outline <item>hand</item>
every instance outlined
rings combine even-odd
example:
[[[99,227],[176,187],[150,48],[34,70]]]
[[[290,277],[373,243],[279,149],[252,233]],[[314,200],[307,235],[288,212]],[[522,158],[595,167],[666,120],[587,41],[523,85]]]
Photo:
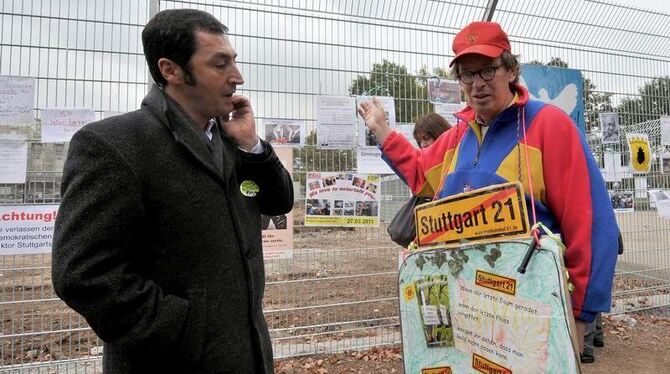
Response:
[[[379,144],[383,144],[386,139],[391,132],[391,130],[386,118],[384,109],[380,101],[377,97],[374,97],[372,101],[366,101],[360,104],[358,108],[358,113],[364,120],[366,125],[374,134],[378,140]]]
[[[256,129],[254,115],[249,99],[243,96],[235,95],[231,99],[234,109],[230,117],[224,116],[222,119],[222,128],[225,135],[230,138],[240,147],[248,151],[252,149],[259,141],[256,133]]]

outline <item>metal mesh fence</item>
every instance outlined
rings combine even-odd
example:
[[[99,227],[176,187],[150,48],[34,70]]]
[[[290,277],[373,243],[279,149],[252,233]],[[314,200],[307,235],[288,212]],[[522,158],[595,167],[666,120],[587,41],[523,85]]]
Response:
[[[408,123],[433,110],[427,99],[426,78],[446,74],[454,34],[469,21],[482,19],[487,12],[488,1],[372,0],[351,1],[263,0],[231,1],[224,0],[168,1],[3,0],[0,4],[0,75],[36,77],[35,124],[28,127],[0,125],[0,134],[22,134],[30,141],[27,182],[0,185],[0,204],[38,204],[59,202],[60,174],[68,144],[40,144],[39,120],[42,108],[94,108],[99,119],[107,112],[135,110],[147,90],[147,74],[139,35],[153,8],[200,8],[213,14],[229,27],[245,82],[239,92],[251,98],[258,120],[283,119],[306,121],[308,135],[315,127],[314,98],[319,95],[345,95],[366,93],[395,96],[397,121]],[[670,115],[670,35],[667,29],[670,15],[596,1],[499,1],[493,17],[510,35],[513,47],[523,63],[535,62],[580,69],[585,79],[586,137],[601,166],[608,151],[626,153],[625,133],[647,133],[658,158],[667,150],[660,143],[659,115]],[[382,182],[382,223],[380,228],[316,228],[304,226],[304,200],[295,201],[295,247],[292,259],[268,261],[265,310],[277,358],[400,343],[397,299],[397,247],[387,239],[386,224],[409,194],[406,186],[392,175]],[[100,372],[100,343],[85,322],[56,298],[51,288],[50,255],[0,255],[0,372]],[[612,191],[633,193],[635,211],[617,214],[625,245],[615,280],[614,313],[670,305],[670,221],[660,218],[649,200],[648,190],[668,188],[668,172],[655,165],[644,179],[622,174],[620,182],[607,182]],[[305,147],[294,150],[294,179],[303,188],[307,171],[356,171],[356,151],[316,149],[314,135],[309,136]],[[621,122],[620,143],[603,145],[597,119],[598,111],[618,112]]]

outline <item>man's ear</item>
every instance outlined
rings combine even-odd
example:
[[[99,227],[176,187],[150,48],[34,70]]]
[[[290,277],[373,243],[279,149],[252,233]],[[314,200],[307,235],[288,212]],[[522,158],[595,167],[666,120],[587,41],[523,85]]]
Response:
[[[160,58],[158,61],[158,66],[161,73],[164,78],[168,84],[173,85],[184,84],[184,72],[180,66],[172,60],[165,58]]]

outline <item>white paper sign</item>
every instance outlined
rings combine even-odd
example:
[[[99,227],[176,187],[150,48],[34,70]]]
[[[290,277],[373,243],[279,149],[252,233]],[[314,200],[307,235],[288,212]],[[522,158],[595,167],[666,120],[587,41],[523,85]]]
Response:
[[[95,114],[93,110],[89,109],[42,109],[42,143],[48,143],[69,142],[73,135],[86,124],[95,121]]]
[[[458,112],[463,109],[466,105],[466,103],[450,104],[433,104],[434,108],[434,112],[439,115],[446,119],[452,127],[457,125],[457,119],[454,115],[454,113]]]
[[[13,206],[0,206],[0,255],[28,254],[47,253],[51,251],[52,245],[54,224],[56,217],[59,205],[17,205]]]
[[[664,145],[670,145],[670,116],[664,116],[660,118],[661,140],[661,144]]]
[[[364,174],[394,174],[393,170],[389,166],[381,157],[382,153],[381,150],[375,147],[357,148],[357,154],[358,172]]]
[[[606,182],[617,182],[621,181],[624,174],[623,167],[621,161],[621,153],[612,151],[604,151],[604,171],[603,176]]]
[[[355,146],[356,124],[356,105],[354,97],[338,96],[318,96],[316,99],[316,108],[317,120],[316,124],[317,132],[317,146],[325,148],[339,148],[350,149]]]
[[[30,123],[34,122],[34,101],[35,79],[31,77],[0,76],[0,125],[4,125],[20,123]]]
[[[367,127],[362,117],[358,114],[357,118],[358,128],[358,143],[360,147],[374,147],[380,144],[379,143],[375,135]],[[394,130],[396,123],[394,99],[391,97],[381,97],[377,97],[382,104],[389,126]],[[362,102],[372,100],[373,96],[357,96],[357,105],[360,105]]]
[[[437,312],[437,307],[434,305],[423,305],[422,308],[423,319],[424,325],[439,325],[440,323]]]
[[[27,143],[25,139],[10,137],[0,137],[0,161],[0,183],[22,184],[26,183],[27,163]]]

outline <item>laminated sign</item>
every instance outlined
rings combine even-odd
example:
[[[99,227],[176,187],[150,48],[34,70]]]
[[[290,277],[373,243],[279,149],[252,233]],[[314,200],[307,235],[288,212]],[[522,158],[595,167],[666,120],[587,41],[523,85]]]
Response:
[[[574,325],[561,246],[551,238],[542,237],[537,247],[532,239],[505,239],[495,242],[462,245],[454,248],[432,248],[411,253],[402,264],[399,273],[399,303],[403,353],[404,372],[409,374],[440,373],[528,374],[547,373],[580,373],[576,344],[576,330]],[[519,269],[531,244],[536,248],[524,272]]]
[[[420,247],[440,245],[457,245],[463,241],[474,242],[479,242],[501,237],[520,237],[529,235],[529,226],[524,195],[521,184],[517,182],[512,182],[479,189],[437,200],[417,207],[415,212],[418,243]]]

